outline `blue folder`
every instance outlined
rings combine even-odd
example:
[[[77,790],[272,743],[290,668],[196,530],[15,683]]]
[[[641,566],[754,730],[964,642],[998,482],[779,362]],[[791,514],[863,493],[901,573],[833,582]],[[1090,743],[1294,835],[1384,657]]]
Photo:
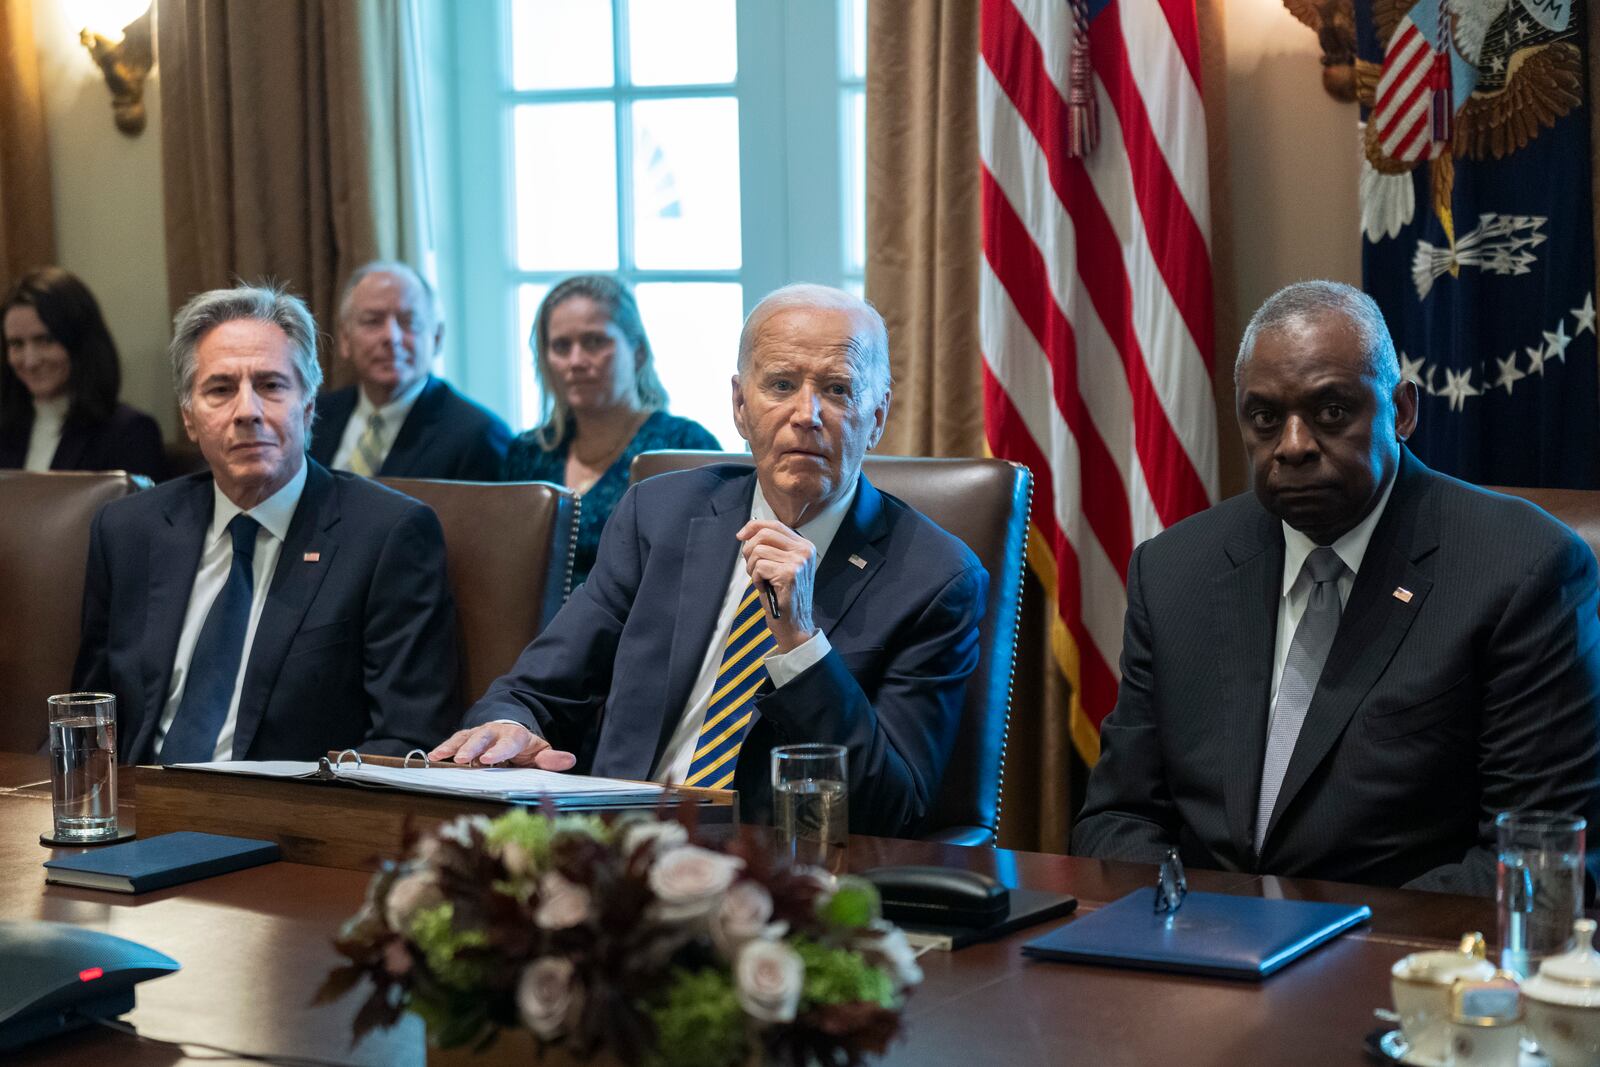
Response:
[[[275,842],[189,831],[180,831],[105,847],[93,852],[49,860],[45,864],[46,882],[129,893],[141,893],[279,860],[280,848]]]
[[[1175,916],[1153,913],[1154,889],[1136,891],[1023,945],[1023,953],[1041,958],[1253,980],[1264,978],[1305,953],[1372,917],[1367,906],[1190,892]]]

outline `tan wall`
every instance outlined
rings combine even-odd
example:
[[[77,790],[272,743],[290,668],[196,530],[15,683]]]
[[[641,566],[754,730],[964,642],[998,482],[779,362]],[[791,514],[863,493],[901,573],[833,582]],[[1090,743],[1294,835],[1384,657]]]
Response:
[[[1236,303],[1240,328],[1257,305],[1276,288],[1293,281],[1319,277],[1360,284],[1360,242],[1357,186],[1359,171],[1356,105],[1336,102],[1321,89],[1320,51],[1314,34],[1285,11],[1282,0],[1229,0],[1224,4],[1227,57],[1227,95]]]
[[[82,277],[98,298],[120,352],[123,366],[123,400],[156,416],[169,440],[178,430],[165,354],[169,337],[161,176],[159,87],[156,73],[146,83],[147,130],[132,139],[113,126],[109,93],[97,68],[79,41],[71,7],[56,0],[35,0],[35,34],[46,105],[55,213],[55,234],[60,265]]]

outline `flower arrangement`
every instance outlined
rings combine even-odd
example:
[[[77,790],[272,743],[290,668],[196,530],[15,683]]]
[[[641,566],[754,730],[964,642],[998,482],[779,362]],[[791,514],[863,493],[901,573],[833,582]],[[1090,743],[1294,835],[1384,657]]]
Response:
[[[408,843],[406,860],[381,868],[359,913],[346,923],[335,945],[351,961],[330,974],[318,1000],[341,997],[366,977],[374,988],[355,1019],[356,1037],[415,1011],[439,1047],[486,1047],[505,1028],[529,1029],[541,1051],[557,1046],[584,1059],[605,1048],[625,1064],[658,1067],[730,1067],[750,1063],[847,1065],[883,1052],[899,1030],[904,996],[922,976],[903,932],[881,919],[876,889],[862,880],[780,863],[755,841],[740,839],[718,849],[694,843],[680,822],[630,814],[614,820],[516,810],[498,818],[462,817]]]

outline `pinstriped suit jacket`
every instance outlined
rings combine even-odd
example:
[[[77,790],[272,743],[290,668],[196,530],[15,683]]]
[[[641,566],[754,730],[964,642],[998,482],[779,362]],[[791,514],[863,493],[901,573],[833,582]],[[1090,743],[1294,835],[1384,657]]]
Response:
[[[1194,866],[1482,894],[1494,891],[1493,816],[1501,810],[1540,808],[1600,817],[1600,645],[1595,556],[1570,530],[1533,505],[1436,474],[1403,449],[1396,487],[1373,536],[1290,762],[1260,855],[1252,847],[1252,824],[1259,791],[1284,548],[1280,523],[1246,493],[1176,525],[1135,550],[1129,569],[1121,684],[1116,707],[1102,727],[1102,751],[1072,842],[1078,854],[1156,862],[1171,844]]]

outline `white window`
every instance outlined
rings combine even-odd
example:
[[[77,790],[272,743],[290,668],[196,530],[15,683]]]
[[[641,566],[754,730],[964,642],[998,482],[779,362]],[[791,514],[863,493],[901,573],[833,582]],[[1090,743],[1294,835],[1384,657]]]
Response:
[[[575,272],[614,272],[634,288],[673,412],[699,421],[731,449],[740,445],[730,417],[729,386],[742,317],[764,293],[792,281],[819,281],[860,291],[864,266],[864,152],[865,0],[440,0],[427,11],[430,61],[439,74],[434,119],[445,134],[433,181],[442,293],[447,313],[447,374],[522,429],[538,420],[539,396],[528,339],[538,303],[553,284]]]

